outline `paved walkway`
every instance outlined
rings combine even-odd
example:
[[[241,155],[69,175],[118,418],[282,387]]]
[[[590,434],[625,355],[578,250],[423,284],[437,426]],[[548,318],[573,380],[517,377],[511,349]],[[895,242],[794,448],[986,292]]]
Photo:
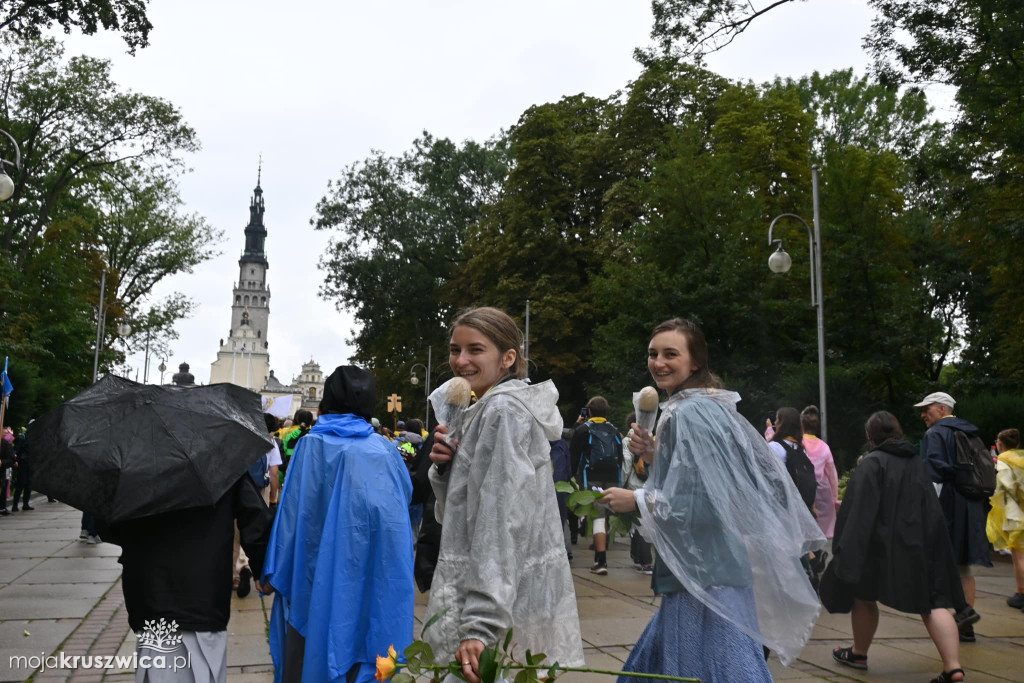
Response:
[[[38,667],[19,667],[10,657],[39,657],[61,652],[66,655],[131,655],[136,641],[128,628],[120,584],[119,548],[108,544],[89,545],[78,541],[80,512],[38,496],[35,510],[0,518],[0,681],[134,681],[132,672],[86,669],[38,672]],[[773,658],[770,665],[777,680],[791,683],[817,681],[927,681],[941,670],[941,663],[919,619],[883,609],[878,636],[870,652],[871,672],[861,672],[834,664],[830,654],[833,646],[850,644],[849,617],[823,614],[799,661],[786,670]],[[626,546],[618,544],[609,554],[610,574],[596,577],[588,572],[591,557],[582,538],[573,565],[587,664],[597,668],[620,669],[634,643],[658,606],[649,589],[649,579],[631,570]],[[993,569],[979,572],[977,609],[984,617],[977,625],[978,642],[961,647],[961,657],[969,681],[1024,681],[1024,613],[1008,608],[1003,601],[1014,589],[1010,563],[1001,560]],[[271,601],[253,594],[244,599],[233,598],[228,653],[229,680],[240,683],[270,682],[273,678],[266,637]],[[558,679],[564,683],[612,681],[608,676],[569,674]],[[426,596],[417,596],[417,617],[423,619]]]

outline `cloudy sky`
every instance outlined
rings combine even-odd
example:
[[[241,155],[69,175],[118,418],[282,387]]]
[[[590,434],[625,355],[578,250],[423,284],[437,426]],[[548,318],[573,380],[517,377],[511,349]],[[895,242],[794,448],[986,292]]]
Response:
[[[195,315],[179,324],[169,368],[187,361],[199,382],[207,382],[220,340],[228,335],[231,298],[259,157],[262,153],[271,303],[268,337],[272,369],[286,382],[312,357],[327,371],[348,359],[354,320],[317,295],[323,276],[316,266],[329,237],[309,226],[316,202],[342,167],[367,157],[373,149],[400,155],[423,130],[458,141],[487,138],[514,123],[527,107],[579,93],[607,97],[640,73],[631,51],[649,42],[650,6],[646,0],[521,0],[515,3],[460,0],[379,0],[372,2],[293,0],[288,3],[253,0],[151,0],[151,46],[130,57],[117,35],[64,37],[69,52],[111,59],[114,79],[126,88],[172,101],[198,133],[203,149],[186,159],[191,172],[180,181],[187,212],[197,212],[226,233],[219,257],[160,285],[158,295],[180,290],[200,304]],[[868,63],[860,45],[872,19],[865,0],[811,0],[774,10],[725,50],[709,59],[710,67],[729,78],[760,81],[848,67],[863,71]],[[133,368],[143,367],[140,356],[128,359]]]

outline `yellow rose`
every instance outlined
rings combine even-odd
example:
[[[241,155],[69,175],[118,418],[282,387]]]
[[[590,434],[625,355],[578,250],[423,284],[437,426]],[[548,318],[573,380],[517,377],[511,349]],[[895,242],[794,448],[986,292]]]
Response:
[[[375,678],[379,681],[384,681],[390,679],[395,673],[397,662],[397,653],[392,644],[388,649],[388,657],[377,656],[377,670]]]

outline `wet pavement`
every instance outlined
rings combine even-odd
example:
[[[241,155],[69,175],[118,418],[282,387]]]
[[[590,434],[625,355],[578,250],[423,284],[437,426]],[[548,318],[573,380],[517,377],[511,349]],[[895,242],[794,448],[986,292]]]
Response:
[[[119,547],[107,544],[90,545],[78,540],[81,513],[61,503],[49,503],[39,495],[32,509],[0,518],[0,681],[134,681],[132,670],[72,669],[41,672],[18,659],[54,655],[130,655],[135,649],[135,636],[129,631],[120,585]],[[919,618],[883,608],[878,633],[869,654],[870,671],[857,671],[832,662],[831,649],[852,644],[849,615],[823,615],[797,663],[786,669],[773,657],[769,665],[777,681],[928,681],[941,671],[941,662]],[[619,670],[658,605],[649,588],[649,578],[631,569],[627,546],[618,542],[609,554],[609,575],[590,575],[592,553],[586,550],[587,539],[580,539],[572,562],[587,666]],[[994,568],[978,570],[976,608],[984,618],[976,625],[977,643],[961,645],[961,660],[969,681],[1024,681],[1024,613],[1005,606],[1005,598],[1015,590],[1009,558],[999,558]],[[274,679],[266,637],[272,599],[252,593],[243,600],[233,596],[228,649],[228,680],[240,683],[270,682]],[[562,683],[613,681],[611,677],[579,673],[560,676]],[[423,620],[427,596],[417,596],[417,619]]]

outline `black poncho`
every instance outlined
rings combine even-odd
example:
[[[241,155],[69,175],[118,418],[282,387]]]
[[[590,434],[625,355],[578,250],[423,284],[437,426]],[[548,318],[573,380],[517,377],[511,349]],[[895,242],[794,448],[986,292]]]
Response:
[[[834,561],[830,569],[841,584],[845,584],[855,597],[862,600],[876,600],[892,608],[906,613],[925,614],[936,608],[962,608],[965,603],[943,515],[934,489],[926,473],[924,459],[917,457],[917,448],[905,441],[887,441],[866,455],[851,476],[838,516],[834,539]]]

